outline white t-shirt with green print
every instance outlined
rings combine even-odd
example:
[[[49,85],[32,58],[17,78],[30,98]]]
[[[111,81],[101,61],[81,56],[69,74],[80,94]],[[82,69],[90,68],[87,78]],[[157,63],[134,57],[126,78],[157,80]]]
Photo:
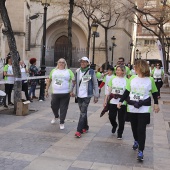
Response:
[[[73,80],[75,79],[74,76],[73,72],[69,69],[60,70],[55,68],[56,69],[54,69],[50,72],[50,76],[49,77],[52,81],[52,85],[51,83],[52,89],[52,93],[54,94],[58,94],[69,93],[71,91],[72,81]]]
[[[123,95],[124,91],[125,91],[128,80],[126,77],[122,77],[112,76],[112,77],[109,82],[108,85],[108,86],[112,88],[111,93],[116,94]],[[118,99],[112,98],[110,101],[111,104],[118,104],[120,99],[119,97]],[[126,104],[126,102],[122,103],[125,104]]]
[[[108,95],[108,84],[110,80],[112,77],[113,76],[115,75],[106,75],[103,80],[103,81],[105,84],[105,95]]]
[[[145,77],[141,78],[137,76],[132,76],[129,80],[128,85],[127,83],[126,89],[131,93],[129,94],[130,100],[135,101],[144,100],[150,97],[151,97],[152,93],[157,92],[157,89],[153,78],[151,77]],[[127,107],[127,111],[133,113],[150,113],[151,111],[151,106],[141,106],[139,109],[134,107],[133,105],[128,105]]]

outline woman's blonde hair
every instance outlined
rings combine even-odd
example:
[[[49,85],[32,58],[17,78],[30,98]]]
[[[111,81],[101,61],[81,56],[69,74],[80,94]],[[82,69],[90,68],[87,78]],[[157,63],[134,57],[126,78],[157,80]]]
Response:
[[[57,68],[58,70],[58,62],[60,61],[65,62],[65,69],[68,69],[66,60],[64,58],[60,58],[57,62],[56,70]]]
[[[144,77],[149,77],[150,76],[150,72],[148,63],[144,60],[140,60],[142,59],[135,61],[135,70],[139,71],[142,75]]]
[[[117,71],[117,68],[120,68],[123,73],[124,73],[123,76],[127,75],[126,74],[126,69],[124,65],[117,65],[116,68]]]

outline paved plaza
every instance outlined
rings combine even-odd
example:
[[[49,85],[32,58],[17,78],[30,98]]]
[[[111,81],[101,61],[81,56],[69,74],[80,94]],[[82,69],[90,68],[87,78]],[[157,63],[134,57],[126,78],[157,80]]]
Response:
[[[170,170],[170,88],[165,89],[164,87],[161,94],[160,105],[161,111],[157,114],[151,114],[151,123],[147,127],[147,132],[146,147],[144,153],[144,162],[141,163],[136,160],[137,152],[132,150],[133,139],[130,124],[126,121],[125,130],[123,136],[123,140],[117,140],[116,135],[111,133],[111,126],[108,119],[108,114],[106,114],[100,119],[100,113],[102,109],[103,94],[96,105],[91,101],[88,114],[90,128],[88,134],[83,134],[80,139],[74,137],[79,117],[79,110],[77,104],[74,103],[74,98],[71,98],[64,130],[59,130],[59,122],[53,125],[50,122],[53,116],[50,106],[50,97],[44,102],[39,102],[35,100],[30,105],[30,114],[26,116],[16,116],[0,111],[0,170],[85,170],[89,169],[98,170]],[[38,95],[39,90],[37,90]]]

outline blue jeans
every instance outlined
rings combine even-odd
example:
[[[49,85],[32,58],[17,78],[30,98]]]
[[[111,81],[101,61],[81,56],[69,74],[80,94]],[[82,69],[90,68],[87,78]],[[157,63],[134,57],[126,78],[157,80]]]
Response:
[[[88,106],[90,102],[91,98],[90,97],[80,98],[79,97],[77,98],[80,111],[80,116],[77,128],[77,131],[81,133],[83,129],[89,130],[87,129],[89,129],[87,117],[87,112]]]
[[[34,96],[35,96],[36,85],[31,85],[29,92],[29,97],[31,97],[31,92],[33,97]]]

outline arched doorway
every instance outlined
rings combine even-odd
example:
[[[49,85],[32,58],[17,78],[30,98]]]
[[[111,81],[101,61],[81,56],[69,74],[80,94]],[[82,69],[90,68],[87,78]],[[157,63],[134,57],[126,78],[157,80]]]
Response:
[[[56,62],[61,58],[65,58],[67,61],[68,46],[68,37],[63,35],[63,36],[60,37],[56,40],[54,48],[54,62]]]

